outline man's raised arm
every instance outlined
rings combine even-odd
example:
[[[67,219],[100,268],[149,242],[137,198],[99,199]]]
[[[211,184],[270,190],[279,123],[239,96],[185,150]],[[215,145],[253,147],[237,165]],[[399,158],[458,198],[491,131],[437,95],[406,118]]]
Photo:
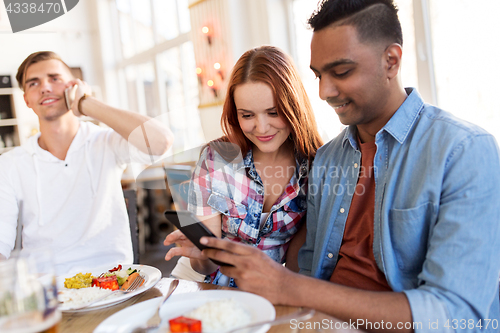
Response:
[[[114,130],[129,142],[143,152],[152,155],[161,155],[167,151],[172,145],[173,141],[173,135],[169,128],[168,128],[159,121],[138,113],[119,109],[109,106],[89,96],[91,91],[88,84],[78,79],[68,83],[73,84],[77,84],[78,88],[73,102],[71,108],[77,116],[85,115],[101,122],[105,124]],[[85,93],[88,97],[83,97]]]

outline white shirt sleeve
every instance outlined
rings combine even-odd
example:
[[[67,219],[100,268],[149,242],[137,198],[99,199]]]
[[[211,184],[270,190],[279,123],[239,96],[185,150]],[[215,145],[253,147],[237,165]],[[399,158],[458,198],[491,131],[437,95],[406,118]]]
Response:
[[[109,146],[115,154],[116,158],[118,164],[137,163],[151,165],[158,161],[165,156],[152,155],[142,152],[119,134],[110,128],[106,133],[105,141]]]
[[[6,155],[0,156],[0,231],[0,254],[1,254],[8,258],[15,245],[16,233],[19,210],[18,204],[11,176],[13,165],[13,161]]]

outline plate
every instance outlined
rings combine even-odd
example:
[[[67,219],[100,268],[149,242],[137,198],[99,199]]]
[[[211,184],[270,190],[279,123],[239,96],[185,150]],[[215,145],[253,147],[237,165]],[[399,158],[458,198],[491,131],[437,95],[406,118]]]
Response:
[[[209,301],[232,298],[237,302],[250,314],[252,323],[275,319],[275,310],[273,305],[269,301],[262,297],[254,294],[240,291],[216,290],[208,290],[196,292],[179,294],[173,294],[162,307],[160,313],[162,320],[162,325],[158,332],[166,332],[165,328],[168,326],[168,320],[179,316],[197,308]],[[95,329],[93,333],[130,333],[135,328],[145,324],[150,317],[154,314],[156,307],[160,301],[160,298],[156,298],[136,304],[135,304],[120,311],[107,318]],[[271,325],[265,325],[246,331],[246,333],[263,333],[268,331]]]
[[[162,274],[160,270],[154,267],[145,265],[132,265],[122,264],[123,269],[127,269],[130,267],[138,270],[141,275],[145,278],[145,282],[141,287],[136,290],[126,294],[119,294],[118,296],[99,301],[88,307],[82,309],[76,310],[66,306],[63,304],[59,306],[59,309],[64,312],[82,312],[105,308],[125,301],[134,296],[142,293],[153,287],[161,278]],[[92,275],[97,276],[104,272],[105,272],[112,268],[109,265],[90,269],[81,273],[92,273]],[[57,284],[59,292],[62,293],[68,289],[64,287],[65,278],[73,277],[75,274],[70,275],[57,277]]]

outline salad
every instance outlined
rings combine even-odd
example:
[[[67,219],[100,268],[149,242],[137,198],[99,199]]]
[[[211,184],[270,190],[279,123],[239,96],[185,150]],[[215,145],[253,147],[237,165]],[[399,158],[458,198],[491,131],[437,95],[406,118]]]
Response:
[[[116,290],[120,289],[124,290],[128,288],[131,284],[139,275],[139,270],[131,268],[126,269],[122,269],[122,264],[117,266],[101,274],[97,277],[93,276],[89,273],[83,274],[79,273],[72,277],[65,279],[64,286],[69,289],[76,289],[92,287],[98,287],[102,289]],[[145,282],[143,281],[141,285]]]

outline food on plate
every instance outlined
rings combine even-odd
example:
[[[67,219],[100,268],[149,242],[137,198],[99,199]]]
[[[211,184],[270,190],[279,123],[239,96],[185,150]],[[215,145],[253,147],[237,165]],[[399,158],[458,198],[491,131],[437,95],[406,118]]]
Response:
[[[75,289],[86,288],[90,287],[92,282],[93,278],[95,278],[91,273],[81,274],[83,273],[79,273],[74,276],[70,278],[66,278],[64,284],[65,288],[71,289]]]
[[[71,308],[78,307],[105,295],[105,293],[110,293],[121,288],[126,289],[139,276],[139,272],[135,268],[122,269],[121,264],[101,274],[97,278],[90,273],[79,273],[74,276],[69,278],[65,278],[64,287],[66,288],[61,288],[58,297],[63,306]],[[143,281],[140,286],[143,285],[145,281]],[[107,299],[114,296],[109,296]],[[113,297],[119,296],[118,294]]]
[[[83,274],[79,273],[70,278],[65,278],[64,287],[70,289],[74,289],[87,288],[93,286],[97,286],[106,289],[116,290],[122,287],[121,289],[126,289],[133,281],[139,275],[137,269],[130,268],[123,270],[121,265],[117,266],[98,276],[97,278],[90,273]],[[113,281],[117,280],[117,284]]]
[[[119,264],[118,266],[113,268],[114,269],[107,270],[110,272],[118,271],[122,270],[122,265]]]
[[[129,268],[124,270],[120,264],[119,266],[109,270],[108,272],[101,274],[100,278],[101,277],[113,277],[117,279],[118,285],[121,289],[127,289],[128,287],[135,279],[139,274],[137,270],[132,268]]]
[[[104,296],[112,293],[110,290],[98,288],[99,287],[87,287],[89,288],[75,289],[64,289],[58,292],[58,300],[64,304],[64,307],[70,308],[74,308],[82,306],[86,304]]]
[[[202,331],[202,324],[200,320],[189,318],[182,316],[181,316],[169,320],[170,332],[173,333],[185,332],[196,333],[201,333]]]
[[[129,288],[130,285],[134,282],[137,277],[139,277],[139,273],[135,272],[128,276],[128,279],[122,284],[121,289],[125,290]],[[144,281],[143,280],[139,286],[142,286],[144,283]]]
[[[208,302],[196,309],[183,315],[188,318],[197,319],[201,321],[203,328],[203,333],[218,333],[246,325],[251,322],[251,317],[250,315],[241,304],[233,299],[223,299],[219,300]]]
[[[119,286],[118,281],[116,275],[111,275],[113,276],[106,276],[98,278],[94,278],[92,281],[92,287],[98,287],[103,289],[118,290]]]

